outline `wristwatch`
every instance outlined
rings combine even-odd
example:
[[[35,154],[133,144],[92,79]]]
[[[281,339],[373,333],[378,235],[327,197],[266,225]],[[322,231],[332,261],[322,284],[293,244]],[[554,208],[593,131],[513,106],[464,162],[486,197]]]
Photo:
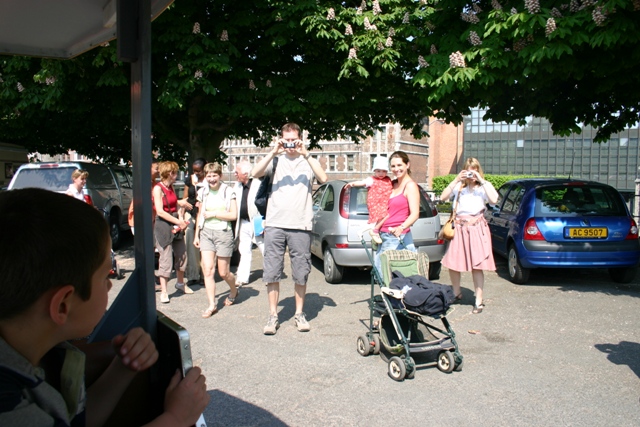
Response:
[[[306,155],[304,155],[304,158],[308,160],[311,155],[310,151],[309,153],[308,151]]]

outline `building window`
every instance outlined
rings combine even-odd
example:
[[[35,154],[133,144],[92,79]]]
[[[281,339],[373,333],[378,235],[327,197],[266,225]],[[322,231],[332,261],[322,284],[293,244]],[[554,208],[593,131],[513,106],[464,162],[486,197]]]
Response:
[[[347,155],[347,171],[353,171],[355,170],[354,163],[354,155]]]
[[[336,169],[336,156],[334,155],[329,155],[328,158],[329,163],[328,166],[328,170],[331,171],[335,171]]]

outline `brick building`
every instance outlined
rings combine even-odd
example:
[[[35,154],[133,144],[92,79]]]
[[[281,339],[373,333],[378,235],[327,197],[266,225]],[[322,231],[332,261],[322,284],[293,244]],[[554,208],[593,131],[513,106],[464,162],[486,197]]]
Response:
[[[425,130],[432,134],[430,138],[415,139],[408,130],[404,130],[397,124],[386,124],[372,136],[361,140],[357,143],[350,139],[320,142],[320,150],[311,150],[312,156],[317,159],[324,168],[329,179],[360,180],[371,174],[371,166],[376,155],[387,156],[398,150],[406,152],[410,158],[413,179],[426,188],[430,188],[433,173],[439,173],[446,174],[457,162],[456,154],[461,153],[462,133],[458,134],[455,127],[436,122],[425,123]],[[253,164],[261,160],[268,149],[256,148],[251,140],[247,139],[238,140],[228,139],[223,143],[222,150],[228,155],[225,180],[233,181],[235,165],[241,160],[247,160]],[[430,150],[430,143],[446,139],[445,148],[437,148],[434,156]]]

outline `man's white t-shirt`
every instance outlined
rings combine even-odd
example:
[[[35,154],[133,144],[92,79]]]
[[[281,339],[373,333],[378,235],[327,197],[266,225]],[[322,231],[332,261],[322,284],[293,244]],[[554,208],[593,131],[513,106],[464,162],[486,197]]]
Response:
[[[272,192],[268,202],[265,226],[287,229],[311,230],[313,213],[312,206],[312,180],[314,176],[312,169],[307,160],[302,155],[292,159],[283,154],[278,157],[278,162],[273,180]],[[265,176],[272,174],[273,166],[273,161],[266,167]]]

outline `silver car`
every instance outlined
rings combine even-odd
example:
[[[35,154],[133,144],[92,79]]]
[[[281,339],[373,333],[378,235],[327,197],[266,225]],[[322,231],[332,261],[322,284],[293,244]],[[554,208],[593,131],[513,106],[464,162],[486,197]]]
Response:
[[[345,190],[346,181],[336,180],[325,183],[316,190],[313,196],[313,216],[311,253],[323,260],[325,280],[329,283],[341,283],[345,267],[371,268],[371,263],[361,241],[360,232],[367,224],[369,216],[367,206],[367,189],[362,187],[353,187]],[[439,278],[441,267],[440,261],[445,253],[445,242],[437,237],[441,227],[439,214],[426,193],[421,190],[420,217],[411,228],[415,246],[419,252],[425,252],[429,258],[429,280],[435,280]],[[370,237],[368,233],[363,234],[369,248]]]

